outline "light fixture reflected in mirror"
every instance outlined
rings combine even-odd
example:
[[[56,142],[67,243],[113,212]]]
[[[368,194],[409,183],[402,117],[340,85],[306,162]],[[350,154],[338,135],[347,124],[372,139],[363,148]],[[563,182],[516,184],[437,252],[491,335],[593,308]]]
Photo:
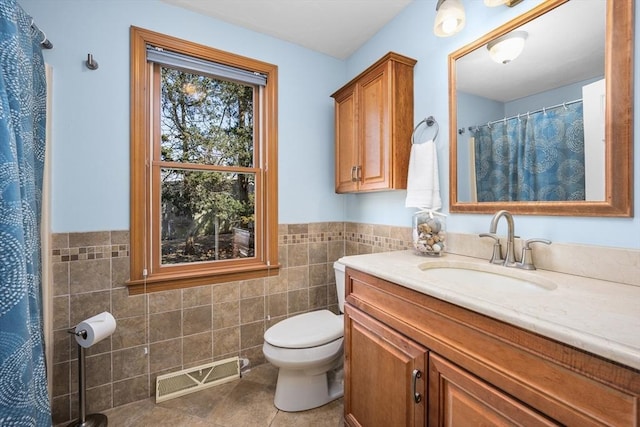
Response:
[[[439,0],[436,7],[437,12],[434,24],[434,32],[436,36],[443,37],[448,37],[460,31],[464,27],[466,19],[464,9],[460,1],[461,0]]]
[[[524,48],[525,41],[528,35],[527,31],[514,31],[503,36],[491,41],[487,44],[487,48],[493,61],[503,64],[507,64],[517,58],[522,52]]]

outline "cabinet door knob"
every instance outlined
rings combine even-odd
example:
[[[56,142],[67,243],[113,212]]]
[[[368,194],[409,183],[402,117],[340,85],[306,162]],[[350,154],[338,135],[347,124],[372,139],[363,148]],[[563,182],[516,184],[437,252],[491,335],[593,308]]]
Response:
[[[414,402],[416,403],[420,403],[421,401],[421,395],[416,390],[416,385],[417,379],[421,378],[422,376],[421,371],[417,369],[414,369],[412,373],[412,380],[413,392]]]

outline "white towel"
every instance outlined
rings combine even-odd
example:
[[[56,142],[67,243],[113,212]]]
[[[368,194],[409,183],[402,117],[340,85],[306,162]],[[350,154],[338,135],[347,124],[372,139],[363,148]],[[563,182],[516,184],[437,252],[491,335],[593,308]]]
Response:
[[[412,144],[408,171],[407,192],[405,207],[411,207],[433,209],[438,209],[442,207],[442,203],[440,193],[436,144],[432,139],[422,143],[416,143]]]

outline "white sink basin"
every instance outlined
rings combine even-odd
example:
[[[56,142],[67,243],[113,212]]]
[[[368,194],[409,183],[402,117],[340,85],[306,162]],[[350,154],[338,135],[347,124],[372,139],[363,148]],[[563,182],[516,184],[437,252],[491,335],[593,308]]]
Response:
[[[436,260],[420,264],[419,267],[430,281],[445,283],[449,286],[464,287],[464,288],[473,287],[480,291],[512,291],[516,292],[525,291],[550,291],[557,288],[557,284],[553,281],[534,272],[485,263],[468,262],[455,260]]]

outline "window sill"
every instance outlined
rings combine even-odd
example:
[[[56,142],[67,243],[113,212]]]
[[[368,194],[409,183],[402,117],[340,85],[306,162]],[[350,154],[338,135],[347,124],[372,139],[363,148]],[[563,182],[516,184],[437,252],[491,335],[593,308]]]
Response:
[[[156,275],[143,279],[132,279],[127,282],[129,295],[137,295],[147,293],[186,288],[211,284],[228,282],[274,276],[278,275],[280,267],[279,265],[273,266],[262,265],[258,266],[253,265],[242,268],[235,267],[232,271],[222,271],[202,273],[203,272],[188,274],[168,274]]]

